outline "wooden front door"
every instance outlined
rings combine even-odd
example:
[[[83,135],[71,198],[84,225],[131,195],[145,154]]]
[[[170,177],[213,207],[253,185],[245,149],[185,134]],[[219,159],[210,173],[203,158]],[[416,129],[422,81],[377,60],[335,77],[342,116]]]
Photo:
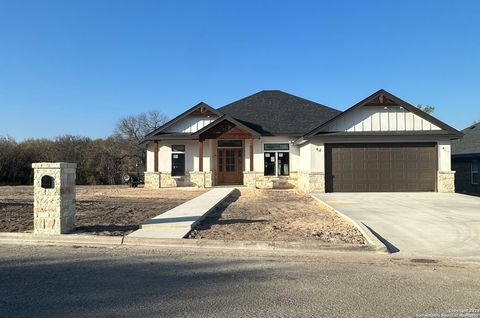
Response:
[[[238,185],[243,184],[243,153],[241,148],[218,148],[217,159],[218,183],[220,185]]]

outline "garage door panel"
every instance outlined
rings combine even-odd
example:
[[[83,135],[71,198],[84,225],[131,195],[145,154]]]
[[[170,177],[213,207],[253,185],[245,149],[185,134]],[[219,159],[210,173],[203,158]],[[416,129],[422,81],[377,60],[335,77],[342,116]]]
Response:
[[[436,180],[436,148],[434,143],[392,143],[388,144],[326,144],[326,190],[329,192],[333,191],[344,192],[419,191],[434,191]]]

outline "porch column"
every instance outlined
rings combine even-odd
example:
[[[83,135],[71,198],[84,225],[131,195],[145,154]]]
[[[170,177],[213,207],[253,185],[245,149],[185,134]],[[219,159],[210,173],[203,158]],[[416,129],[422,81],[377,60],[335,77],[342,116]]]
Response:
[[[159,148],[158,141],[155,141],[154,144],[154,172],[158,172],[159,171],[158,162],[158,156]]]
[[[253,143],[254,141],[252,137],[249,142],[249,148],[250,164],[250,171],[254,172],[254,158]]]
[[[198,148],[199,160],[199,171],[202,172],[203,172],[203,140],[199,140]]]

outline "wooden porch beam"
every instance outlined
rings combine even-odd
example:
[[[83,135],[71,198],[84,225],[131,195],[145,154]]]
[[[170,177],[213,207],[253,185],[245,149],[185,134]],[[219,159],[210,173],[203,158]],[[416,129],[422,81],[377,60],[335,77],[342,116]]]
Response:
[[[159,170],[159,158],[158,154],[159,150],[159,146],[158,141],[155,141],[154,144],[154,172],[158,172]]]

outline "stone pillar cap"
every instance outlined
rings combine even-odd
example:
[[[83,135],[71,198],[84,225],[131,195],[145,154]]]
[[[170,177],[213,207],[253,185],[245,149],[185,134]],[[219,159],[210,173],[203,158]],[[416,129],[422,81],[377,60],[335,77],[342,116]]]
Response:
[[[38,163],[32,163],[32,168],[37,169],[76,169],[77,165],[76,163],[56,162],[42,162]]]

